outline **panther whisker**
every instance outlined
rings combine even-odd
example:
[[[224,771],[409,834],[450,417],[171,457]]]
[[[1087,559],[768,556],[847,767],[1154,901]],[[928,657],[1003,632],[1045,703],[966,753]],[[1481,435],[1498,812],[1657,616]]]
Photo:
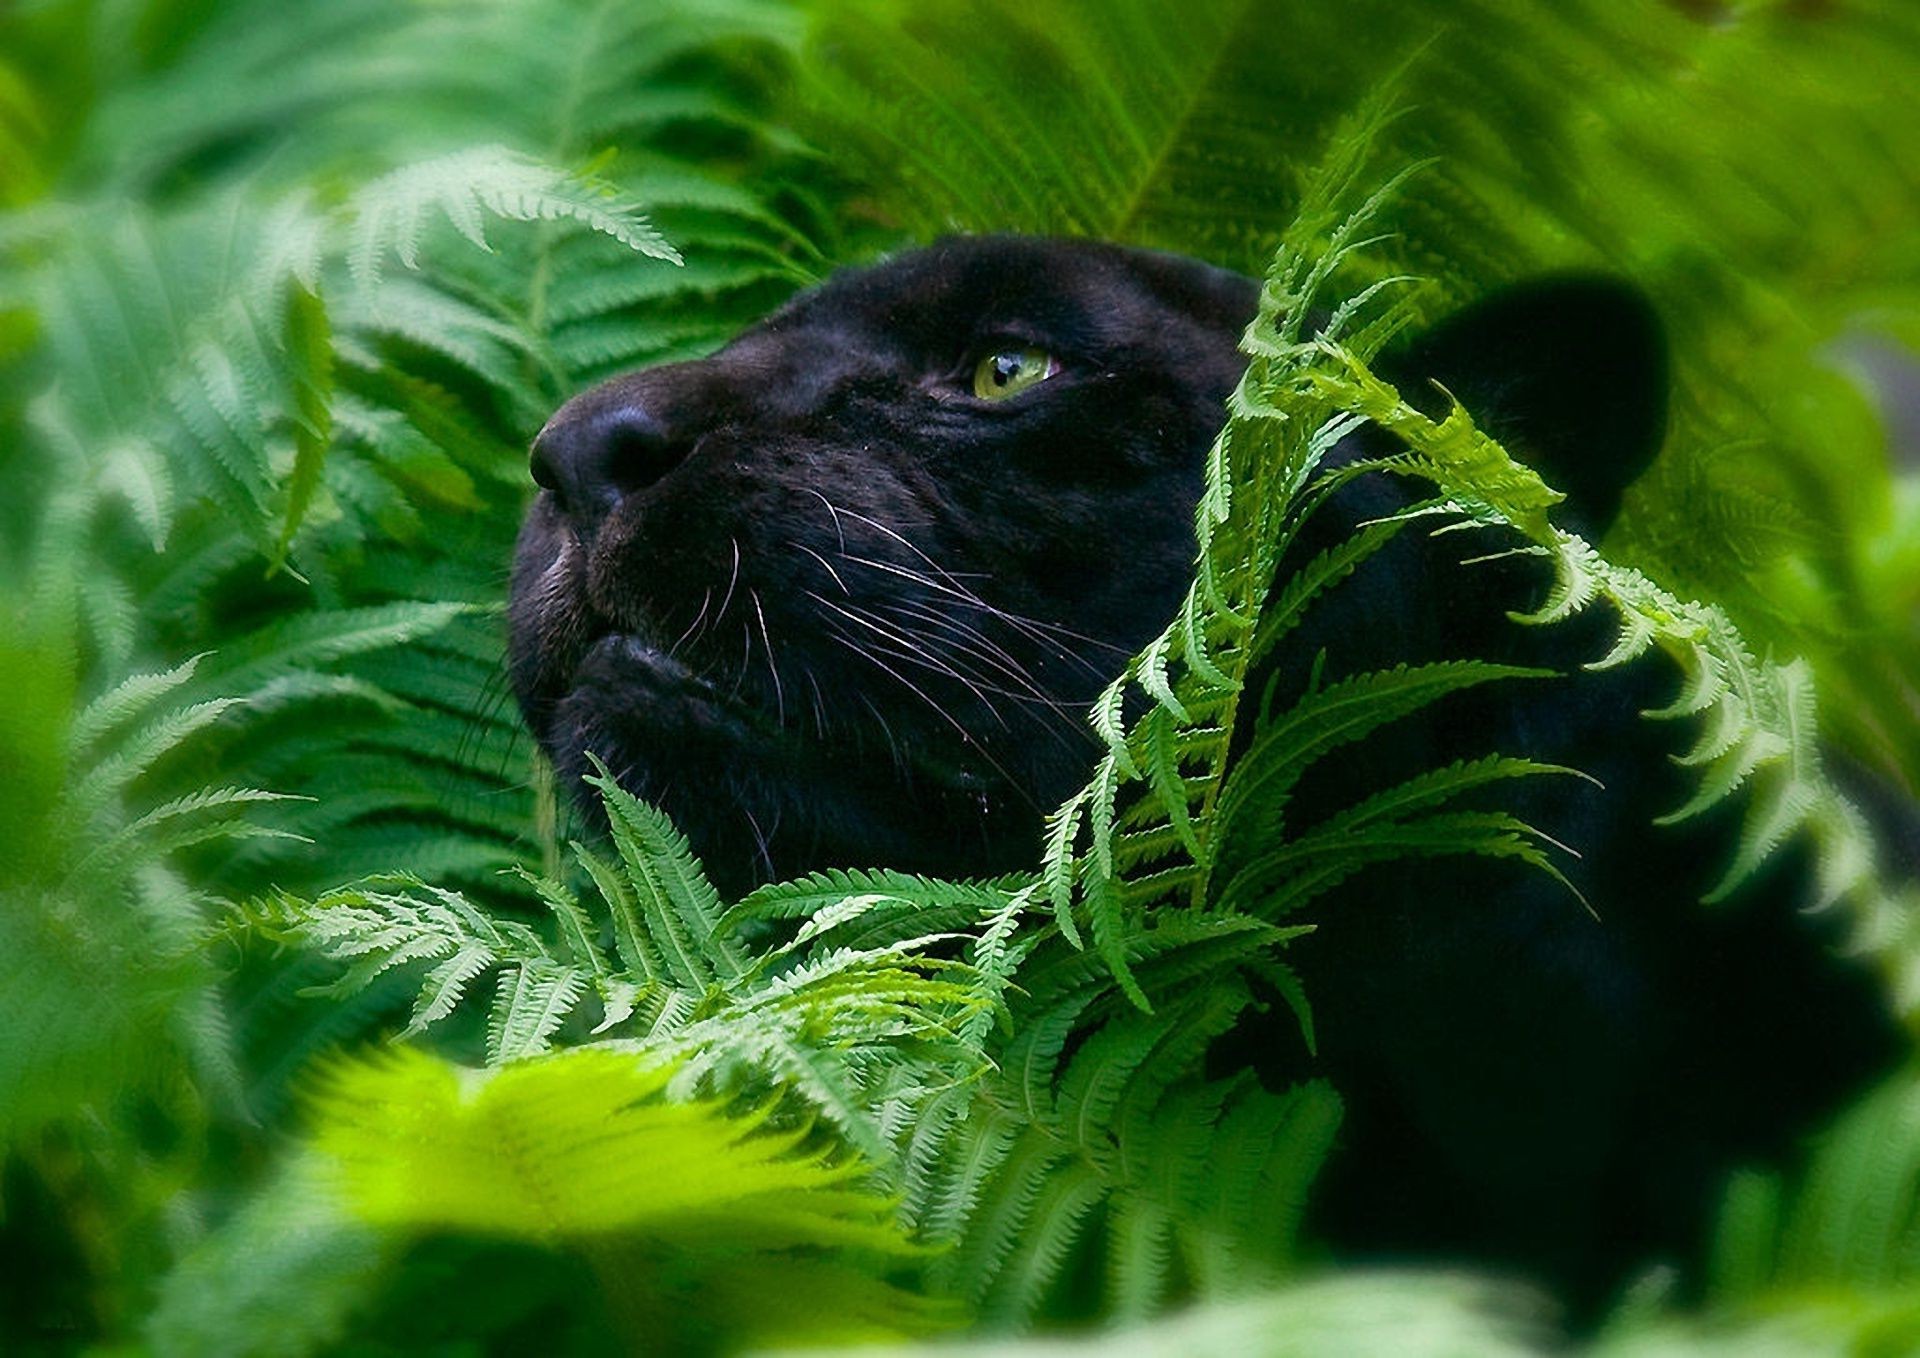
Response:
[[[977,698],[1003,728],[1009,724],[989,698],[1002,698],[1025,704],[1035,702],[1030,696],[999,684],[962,665],[960,656],[944,650],[938,656],[921,645],[923,638],[912,635],[893,645],[882,645],[884,652],[920,667],[952,678],[961,683]]]
[[[1031,639],[1092,672],[1106,677],[1101,669],[1047,633],[1051,632],[1112,651],[1117,655],[1130,656],[1131,652],[1056,624],[1048,623],[1009,611],[987,602],[972,591],[960,586],[944,584],[916,571],[896,564],[843,553],[844,560],[896,575],[958,599],[968,605],[1005,622]]]
[[[776,724],[784,728],[786,723],[784,703],[784,690],[777,663],[761,600],[756,589],[749,587],[749,594],[759,626],[766,653],[767,666],[774,689],[776,704]]]
[[[1045,814],[1047,809],[1040,806],[1020,779],[1013,776],[963,724],[934,699],[867,648],[860,645],[831,626],[827,632],[829,638],[845,646],[857,655],[875,665],[905,687],[956,729],[969,749],[1000,775],[1003,785],[1014,793],[1036,813]],[[904,771],[908,767],[896,742],[897,766]],[[878,710],[862,695],[862,702],[879,717]],[[883,728],[892,740],[890,730],[881,717]]]
[[[851,592],[835,568],[822,556],[817,552],[803,544],[794,544],[802,551],[813,557],[827,572],[841,589],[843,593],[851,597]]]
[[[710,586],[704,591],[699,609],[687,627],[667,649],[669,657],[676,656],[680,648],[692,637],[704,618],[711,601],[712,590]]]
[[[742,632],[743,638],[743,650],[742,659],[732,687],[729,692],[731,697],[738,698],[744,685],[751,667],[751,655],[753,635],[751,622],[743,624]]]
[[[960,670],[956,656],[948,655],[951,665],[930,665],[928,653],[920,650],[904,651],[892,646],[870,645],[863,648],[871,659],[886,655],[955,678],[969,689],[1004,730],[1012,728],[989,695],[1035,706],[1040,705],[1028,695],[1007,689],[968,671]],[[1057,707],[1047,709],[1047,714],[1066,726],[1066,733],[1055,724],[1043,724],[1040,728],[1060,749],[1073,751],[1077,742],[1070,739],[1067,733],[1082,734],[1091,741],[1091,732],[1082,732],[1078,722]],[[980,752],[997,770],[1001,767],[983,748]]]
[[[777,879],[770,853],[769,833],[762,830],[750,807],[744,799],[736,799],[736,805],[748,823],[759,860],[765,867],[768,881]],[[777,832],[778,822],[777,815],[773,829]]]
[[[924,551],[895,529],[870,517],[851,510],[842,510],[849,516],[867,524],[903,545],[936,571],[943,575],[950,575],[942,566]]]
[[[872,630],[907,650],[890,652],[903,660],[920,665],[957,680],[971,692],[1002,727],[1008,726],[1004,716],[972,678],[942,660],[926,647],[924,638],[917,639],[912,635],[899,632],[860,610],[846,608],[812,591],[807,591],[809,597],[856,623]]]
[[[496,798],[527,785],[523,780],[509,779],[509,771],[528,731],[523,722],[499,722],[501,710],[513,701],[510,678],[503,663],[489,668],[475,704],[463,716],[455,749],[455,762],[479,769],[491,764],[490,772],[499,786],[492,791],[459,794],[477,799]],[[497,759],[489,761],[485,759],[490,732],[505,727],[504,738],[500,740]]]
[[[960,600],[969,605],[997,615],[1002,611],[981,599],[978,595],[962,586],[945,584],[913,569],[889,562],[843,553],[844,560],[895,575]]]
[[[866,647],[848,637],[835,627],[827,632],[828,637],[851,650],[858,656],[879,668],[906,688],[955,729],[969,745],[977,749],[978,742],[967,727],[941,704]]]
[[[956,664],[964,656],[1006,676],[1018,689],[1010,689],[981,680],[982,685],[989,691],[1037,709],[1076,732],[1082,730],[1079,715],[1084,703],[1054,697],[1041,688],[1028,669],[977,629],[931,610],[916,610],[928,621],[958,636],[946,642],[945,651]],[[892,615],[904,617],[911,605],[897,605],[888,610]],[[1049,733],[1058,741],[1061,732],[1049,727]],[[914,633],[931,642],[924,633]]]
[[[817,680],[811,668],[803,666],[803,673],[811,689],[813,700],[812,704],[817,735],[823,742],[827,737],[827,722],[825,701]]]
[[[900,745],[888,719],[865,693],[856,694],[857,699],[874,718],[886,743],[896,772],[904,772],[907,766],[904,751]]]
[[[725,615],[730,604],[739,578],[741,555],[737,538],[729,538],[732,549],[732,566],[727,588],[720,607],[714,618],[714,624],[717,625]]]
[[[1028,690],[1039,700],[1055,706],[1070,705],[1047,694],[1034,682],[1031,670],[978,628],[950,615],[909,602],[894,602],[887,606],[887,611],[903,618],[916,618],[940,628],[957,638],[956,644],[966,653],[991,665]]]
[[[928,655],[935,655],[989,692],[1025,703],[1046,704],[1055,701],[1035,684],[1030,671],[1008,652],[998,646],[976,628],[932,610],[894,603],[881,604],[881,611],[861,607],[864,617],[884,626],[891,619],[898,637]],[[923,620],[937,624],[948,636],[933,636],[917,624]],[[990,677],[995,671],[1019,688],[1010,688]]]
[[[1125,647],[1113,646],[1056,624],[1045,623],[1003,610],[981,598],[978,594],[960,584],[957,576],[892,527],[852,510],[841,510],[847,515],[870,525],[907,548],[945,579],[951,582],[954,589],[978,606],[1012,623],[1026,623],[1082,641],[1105,646],[1121,655],[1132,654]]]
[[[846,546],[844,528],[840,521],[841,510],[832,503],[822,492],[812,487],[804,487],[807,493],[811,494],[826,507],[834,524],[840,552],[845,555]]]

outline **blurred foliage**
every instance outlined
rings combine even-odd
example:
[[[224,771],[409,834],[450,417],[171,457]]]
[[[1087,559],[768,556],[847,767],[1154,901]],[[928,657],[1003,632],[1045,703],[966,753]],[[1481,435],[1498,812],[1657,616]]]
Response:
[[[703,353],[833,266],[945,230],[1041,229],[1138,240],[1261,271],[1298,213],[1321,147],[1384,81],[1406,110],[1374,139],[1390,169],[1432,158],[1347,270],[1353,288],[1400,271],[1431,278],[1426,315],[1546,267],[1602,268],[1640,281],[1671,329],[1678,390],[1669,449],[1634,491],[1607,555],[1720,604],[1764,647],[1810,659],[1832,737],[1912,790],[1920,786],[1920,447],[1890,445],[1882,412],[1920,381],[1920,125],[1902,105],[1920,79],[1920,13],[1898,0],[1400,4],[694,0],[25,0],[0,11],[0,777],[0,1252],[26,1262],[0,1283],[0,1338],[10,1353],[121,1345],[177,1354],[604,1347],[708,1348],[798,1338],[855,1315],[894,1335],[942,1323],[904,1284],[941,1280],[993,1315],[1030,1313],[1078,1230],[1114,1230],[1109,1315],[1156,1308],[1194,1183],[1139,1177],[1099,1137],[1063,1142],[1061,1112],[1088,1090],[1168,1134],[1235,1114],[1173,1081],[1181,1051],[1253,997],[1240,963],[1262,958],[1266,1002],[1287,989],[1270,921],[1132,948],[1079,876],[1038,896],[878,878],[801,884],[719,923],[705,898],[633,895],[677,849],[662,833],[579,857],[503,689],[498,608],[532,433],[563,396],[619,368]],[[314,1066],[315,1055],[414,1026],[469,1061],[580,1041],[626,1005],[627,1040],[667,1041],[717,1105],[617,1101],[811,1130],[805,1154],[884,1153],[932,1110],[920,1156],[872,1164],[874,1184],[945,1214],[907,1224],[960,1250],[857,1270],[820,1234],[722,1258],[623,1243],[573,1251],[344,1211],[334,1161],[287,1147],[294,1128],[366,1143],[428,1105],[397,1081],[494,1088],[417,1054]],[[1882,1090],[1836,1128],[1805,1173],[1735,1182],[1705,1314],[1677,1314],[1651,1282],[1594,1343],[1600,1353],[1904,1352],[1916,1344],[1913,1095]],[[1389,1276],[1313,1279],[1095,1344],[1285,1353],[1534,1351],[1557,1342],[1531,1299],[1481,1283]],[[1242,1095],[1244,1126],[1277,1130],[1275,1181],[1309,1181],[1332,1099]],[[813,998],[780,963],[756,975],[729,932],[752,917],[812,920]],[[1037,1051],[1043,1082],[965,1085],[991,1037]],[[342,909],[364,910],[402,956],[313,933]],[[680,937],[702,920],[687,974],[646,972],[647,940]],[[679,1299],[680,1332],[609,1280],[640,1277]],[[488,970],[503,993],[493,1031],[456,1001]],[[946,972],[924,936],[966,930],[969,974]],[[874,1005],[819,1028],[849,976]],[[1113,1015],[1134,1015],[1104,1047],[1067,1043]],[[1007,985],[1042,936],[1055,969]],[[1121,980],[1161,1002],[1152,1023],[1126,1002]],[[1276,1225],[1275,1275],[1295,1252],[1291,1219]],[[1072,824],[1054,863],[1088,869]],[[483,1192],[496,1165],[449,1188]],[[1102,962],[1066,941],[1082,925]]]

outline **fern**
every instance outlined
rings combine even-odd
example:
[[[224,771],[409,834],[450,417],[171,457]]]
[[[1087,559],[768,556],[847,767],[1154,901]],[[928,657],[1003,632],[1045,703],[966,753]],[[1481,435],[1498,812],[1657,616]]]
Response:
[[[1213,1041],[1273,998],[1311,1015],[1275,951],[1299,933],[1256,917],[1296,911],[1361,868],[1410,855],[1456,852],[1515,858],[1552,873],[1545,840],[1506,812],[1457,809],[1460,796],[1517,779],[1570,772],[1495,754],[1418,774],[1296,832],[1286,822],[1287,791],[1316,758],[1464,687],[1533,673],[1467,662],[1312,681],[1289,709],[1257,712],[1257,738],[1230,774],[1226,766],[1248,665],[1406,522],[1471,501],[1489,524],[1519,521],[1546,535],[1553,493],[1456,418],[1430,437],[1396,412],[1355,400],[1360,362],[1328,332],[1307,333],[1306,310],[1386,199],[1377,192],[1353,213],[1323,207],[1305,217],[1328,234],[1282,248],[1246,343],[1252,361],[1210,465],[1193,595],[1091,714],[1109,747],[1090,784],[1051,821],[1048,857],[1036,879],[967,887],[873,874],[829,875],[762,891],[725,914],[672,829],[599,772],[619,861],[577,845],[574,854],[606,903],[616,953],[602,954],[592,919],[557,881],[535,881],[567,943],[564,955],[538,940],[508,960],[483,921],[429,929],[408,900],[397,931],[324,901],[297,913],[295,932],[373,970],[431,960],[415,1012],[439,1020],[486,968],[500,968],[489,1031],[495,1060],[540,1048],[592,989],[610,1017],[599,1041],[678,1065],[677,1091],[787,1089],[875,1160],[875,1174],[905,1192],[902,1211],[927,1239],[953,1246],[927,1269],[930,1283],[1006,1324],[1058,1305],[1071,1260],[1096,1251],[1111,1308],[1141,1315],[1190,1289],[1210,1291],[1283,1277],[1293,1262],[1302,1205],[1338,1125],[1338,1098],[1314,1084],[1276,1096],[1247,1080],[1207,1081],[1202,1060]],[[1391,524],[1374,524],[1276,582],[1286,548],[1335,488],[1372,467],[1319,474],[1318,461],[1361,415],[1375,419],[1413,447],[1391,470],[1438,469],[1445,498]],[[1346,192],[1378,116],[1367,113],[1328,164],[1329,193]],[[1580,580],[1539,616],[1556,617],[1601,592],[1611,568],[1587,551]],[[729,940],[747,922],[800,927],[755,959]],[[1331,313],[1375,344],[1393,329],[1396,315],[1348,305]],[[1151,700],[1130,725],[1120,720],[1129,684]]]
[[[1136,1007],[1152,1007],[1127,964],[1125,939],[1151,914],[1173,906],[1266,909],[1289,899],[1281,883],[1295,872],[1317,892],[1373,862],[1414,854],[1454,851],[1516,857],[1552,871],[1528,827],[1512,818],[1477,820],[1444,809],[1469,783],[1426,782],[1428,822],[1394,822],[1290,844],[1283,837],[1287,789],[1323,754],[1466,686],[1527,673],[1466,663],[1351,677],[1327,689],[1314,682],[1287,713],[1253,713],[1259,734],[1230,777],[1228,768],[1248,673],[1316,598],[1360,567],[1401,525],[1371,525],[1277,581],[1282,559],[1308,519],[1354,471],[1319,472],[1321,460],[1365,413],[1311,399],[1319,366],[1332,363],[1336,336],[1350,326],[1363,350],[1379,346],[1405,318],[1403,309],[1376,305],[1382,287],[1370,284],[1331,312],[1316,336],[1307,329],[1320,291],[1353,256],[1399,186],[1395,179],[1367,194],[1358,188],[1364,164],[1388,114],[1374,102],[1358,110],[1311,178],[1314,190],[1276,256],[1243,343],[1250,365],[1229,403],[1229,420],[1213,447],[1196,523],[1200,547],[1194,586],[1177,616],[1096,703],[1091,720],[1109,748],[1091,783],[1051,820],[1042,875],[1064,932],[1077,943],[1076,910],[1085,912],[1096,948]],[[1152,705],[1129,731],[1117,721],[1128,687],[1136,686]],[[1490,782],[1549,770],[1515,761],[1483,765]]]
[[[1416,411],[1350,352],[1330,342],[1323,351],[1338,360],[1338,369],[1311,376],[1317,388],[1406,441],[1411,456],[1394,460],[1392,468],[1433,479],[1453,510],[1475,523],[1515,528],[1555,565],[1555,584],[1541,608],[1516,620],[1528,624],[1555,623],[1603,599],[1623,618],[1620,638],[1593,666],[1614,666],[1658,647],[1681,669],[1681,694],[1655,718],[1702,715],[1701,737],[1679,761],[1700,771],[1698,792],[1664,818],[1668,823],[1695,816],[1745,788],[1751,792],[1733,863],[1707,898],[1710,903],[1728,896],[1792,835],[1805,835],[1818,855],[1821,908],[1837,905],[1848,913],[1854,946],[1879,962],[1895,1005],[1909,1017],[1920,1004],[1920,956],[1914,953],[1907,922],[1920,907],[1920,888],[1884,877],[1866,822],[1822,771],[1813,681],[1806,663],[1761,663],[1722,608],[1679,598],[1636,570],[1612,565],[1577,535],[1553,526],[1547,512],[1558,497],[1535,473],[1513,459],[1456,404],[1438,423]]]
[[[71,1213],[132,1258],[165,1251],[164,1214],[203,1170],[208,1125],[244,1114],[245,1092],[240,1055],[218,976],[202,945],[214,893],[186,864],[196,845],[224,851],[275,832],[259,819],[281,796],[255,787],[198,783],[169,769],[194,768],[222,729],[245,719],[248,703],[233,696],[192,701],[188,692],[205,658],[128,678],[83,705],[76,704],[76,591],[71,589],[72,540],[85,526],[80,516],[53,518],[34,545],[31,578],[0,603],[0,679],[9,695],[0,740],[7,776],[0,790],[0,830],[7,848],[0,869],[0,986],[9,1018],[0,1037],[0,1145],[13,1183],[44,1212]],[[102,1300],[100,1316],[123,1325],[130,1319]]]
[[[807,1144],[806,1131],[768,1129],[764,1115],[709,1102],[664,1099],[673,1072],[604,1051],[579,1051],[524,1061],[482,1075],[402,1048],[326,1071],[313,1091],[316,1151],[339,1166],[342,1192],[357,1218],[415,1233],[447,1228],[579,1247],[604,1271],[643,1245],[672,1244],[683,1276],[702,1255],[707,1270],[738,1268],[732,1257],[748,1252],[761,1291],[832,1288],[866,1301],[889,1296],[888,1328],[898,1333],[927,1329],[938,1311],[908,1294],[876,1286],[847,1256],[911,1254],[886,1200],[853,1187],[863,1167]],[[656,1282],[644,1328],[653,1334],[671,1326],[673,1310],[701,1301],[696,1265],[691,1299],[661,1297]],[[786,1261],[797,1251],[825,1252],[824,1262],[801,1259],[789,1274]],[[848,1317],[840,1324],[861,1333],[872,1323]]]
[[[676,1090],[789,1090],[879,1163],[883,1181],[911,1187],[904,1211],[933,1239],[974,1241],[934,1270],[936,1282],[1012,1318],[1044,1300],[1095,1204],[1128,1204],[1192,1256],[1194,1276],[1221,1283],[1289,1250],[1306,1185],[1328,1148],[1338,1102],[1319,1086],[1278,1099],[1244,1080],[1216,1089],[1191,1079],[1207,1043],[1255,1000],[1245,983],[1192,984],[1300,933],[1229,916],[1168,922],[1129,941],[1128,965],[1169,1002],[1152,1018],[1113,1008],[1112,979],[1062,940],[1017,942],[1021,918],[1034,910],[1031,887],[942,884],[931,890],[935,919],[909,919],[916,880],[855,873],[762,890],[731,914],[734,920],[789,918],[805,903],[815,906],[798,933],[750,961],[734,960],[710,910],[692,910],[709,892],[676,836],[658,833],[626,842],[616,865],[579,846],[574,853],[606,900],[615,953],[600,942],[604,929],[560,883],[526,876],[553,913],[559,945],[423,883],[368,884],[305,903],[283,897],[251,906],[247,925],[351,963],[339,986],[358,989],[395,967],[420,974],[410,1033],[446,1020],[487,973],[497,977],[488,1028],[490,1059],[504,1062],[541,1049],[591,992],[599,998],[598,1044],[677,1067]],[[1079,1207],[1054,1222],[1052,1245],[1014,1248],[1035,1192]],[[634,833],[656,815],[601,777],[611,817]],[[1260,1193],[1220,1198],[1202,1167],[1211,1160]],[[1065,1060],[1067,1038],[1078,1030],[1096,1035]],[[687,882],[676,909],[661,883]],[[1238,1249],[1252,1239],[1275,1242],[1265,1255]],[[1186,1211],[1196,1200],[1211,1204],[1195,1223]],[[1275,1201],[1293,1202],[1295,1216],[1274,1216]],[[942,930],[942,911],[968,916]]]
[[[376,1030],[396,998],[396,971],[323,1006],[294,998],[313,968],[246,966],[218,989],[205,919],[234,897],[396,871],[493,891],[497,870],[538,846],[528,747],[503,700],[495,566],[521,506],[525,444],[549,408],[592,371],[554,354],[597,325],[610,363],[668,342],[707,347],[784,296],[820,257],[738,167],[690,167],[671,156],[686,123],[625,122],[603,94],[671,77],[739,135],[790,156],[764,118],[766,72],[732,80],[795,32],[789,11],[743,3],[730,16],[604,7],[591,25],[572,1],[463,11],[237,3],[101,18],[82,0],[0,17],[0,147],[9,213],[0,225],[0,402],[16,494],[0,512],[7,621],[23,563],[51,628],[7,647],[14,725],[6,725],[5,839],[22,881],[6,883],[5,1150],[22,1154],[29,1198],[45,1172],[55,1224],[21,1216],[27,1254],[61,1258],[68,1214],[87,1239],[57,1298],[90,1338],[135,1333],[138,1304],[257,1172],[275,1119],[304,1055]],[[658,246],[628,214],[644,164],[662,185],[659,234],[698,251],[707,269],[683,286],[640,276],[680,272],[621,241]],[[532,64],[513,99],[503,68],[448,67],[445,52],[485,48]],[[441,204],[506,219],[477,250],[448,223]],[[67,750],[70,701],[140,675],[92,713]],[[379,286],[363,288],[350,267],[356,236],[385,255]],[[539,1019],[500,1036],[532,1048],[551,1038]],[[418,270],[397,263],[397,245],[419,226]],[[530,961],[551,1014],[567,995]],[[619,127],[628,158],[593,160]],[[99,24],[117,34],[111,52],[84,36]],[[22,108],[41,130],[13,139]]]
[[[934,11],[908,26],[887,6],[849,7],[819,40],[840,79],[819,82],[818,106],[836,134],[875,162],[875,182],[899,184],[896,198],[917,234],[980,226],[1142,241],[1249,260],[1267,252],[1289,218],[1282,180],[1238,171],[1267,159],[1260,148],[1276,126],[1276,109],[1247,95],[1280,40],[1280,26],[1256,4],[1207,4],[1176,13],[1163,6],[1129,5],[1110,15],[1074,6],[993,4],[966,13]],[[936,53],[967,50],[993,78],[977,87]],[[994,97],[1006,86],[1020,92],[1003,103]]]
[[[82,1262],[59,1295],[98,1345],[142,1335],[158,1352],[317,1351],[439,1338],[409,1287],[454,1278],[551,1349],[606,1347],[591,1297],[554,1300],[531,1253],[485,1269],[485,1246],[373,1238],[298,1172],[258,1192],[295,1072],[316,1053],[386,1029],[486,1045],[498,1069],[459,1077],[484,1092],[564,1067],[675,1073],[642,1103],[728,1136],[750,1121],[862,1170],[858,1229],[898,1218],[944,1253],[852,1257],[829,1240],[718,1259],[682,1242],[594,1254],[601,1303],[659,1347],[900,1333],[930,1319],[884,1277],[967,1298],[998,1322],[1085,1311],[1142,1317],[1184,1296],[1275,1285],[1299,1265],[1298,1212],[1338,1120],[1334,1093],[1204,1079],[1207,1043],[1264,1005],[1313,1017],[1281,957],[1323,891],[1386,856],[1471,850],[1552,867],[1551,846],[1484,805],[1513,779],[1569,775],[1490,754],[1381,788],[1301,832],[1275,797],[1314,752],[1289,740],[1341,696],[1384,723],[1417,682],[1405,674],[1316,679],[1292,710],[1245,693],[1245,675],[1395,534],[1462,517],[1521,521],[1559,565],[1547,618],[1607,600],[1624,620],[1608,664],[1660,647],[1679,659],[1704,797],[1752,796],[1737,877],[1797,835],[1819,840],[1828,890],[1911,995],[1910,909],[1877,884],[1873,849],[1808,760],[1809,675],[1755,657],[1806,653],[1845,739],[1894,771],[1912,763],[1908,560],[1871,542],[1892,502],[1859,398],[1811,360],[1872,307],[1874,331],[1910,338],[1911,257],[1896,231],[1920,162],[1874,86],[1912,84],[1913,21],[1890,0],[1831,15],[1752,5],[1711,26],[1652,0],[1531,11],[1503,0],[1266,10],[1240,2],[796,7],[757,0],[636,6],[573,0],[430,7],[239,0],[114,11],[62,0],[0,15],[0,421],[12,432],[2,557],[32,578],[36,612],[0,645],[7,690],[1,1115],[20,1161],[80,1227]],[[578,850],[501,688],[497,569],[525,494],[524,446],[560,398],[617,368],[702,354],[839,262],[933,231],[1021,227],[1112,235],[1258,269],[1285,245],[1247,342],[1253,363],[1210,464],[1195,591],[1094,712],[1100,775],[1061,811],[1039,870],[988,884],[848,872],[767,889],[723,912],[669,828],[638,803],[614,808],[621,842]],[[1295,563],[1298,528],[1340,483],[1317,465],[1360,421],[1364,363],[1406,321],[1546,264],[1610,267],[1656,295],[1677,341],[1677,436],[1602,555],[1552,529],[1552,500],[1458,421],[1402,466],[1439,475],[1440,499]],[[1724,1352],[1902,1336],[1899,1155],[1881,1172],[1842,1167],[1804,1199],[1838,1203],[1853,1180],[1875,1201],[1781,1210],[1821,1246],[1767,1244],[1702,1325],[1626,1315],[1597,1345],[1610,1352]],[[1498,1351],[1527,1337],[1507,1295],[1453,1280],[1309,1280],[1091,1343],[1302,1352]],[[264,935],[307,950],[215,983],[208,961]],[[1439,157],[1415,191],[1373,199],[1368,143],[1395,167]],[[1396,68],[1407,116],[1353,101]],[[759,1199],[747,1214],[766,1245],[796,1205]],[[443,1190],[483,1201],[496,1190],[497,1158]],[[226,896],[253,898],[243,924],[204,939]],[[454,1303],[452,1343],[493,1322]],[[74,695],[109,694],[68,727]]]
[[[1772,1288],[1808,1288],[1846,1282],[1877,1289],[1910,1282],[1920,1261],[1915,1236],[1916,1193],[1920,1191],[1920,1164],[1916,1164],[1915,1094],[1910,1080],[1902,1078],[1871,1094],[1824,1136],[1808,1169],[1791,1185],[1781,1176],[1749,1172],[1736,1176],[1728,1191],[1717,1236],[1716,1286],[1723,1299],[1739,1299]]]
[[[396,968],[420,976],[406,1036],[424,1031],[451,1017],[485,977],[495,978],[487,1026],[488,1059],[499,1063],[545,1051],[569,1020],[595,1020],[591,1035],[675,1065],[687,1087],[792,1088],[856,1145],[877,1152],[887,1082],[907,1074],[934,1085],[969,1075],[982,1058],[961,1033],[966,1016],[995,1002],[970,982],[971,970],[927,951],[940,935],[843,941],[836,931],[854,918],[842,898],[822,910],[815,927],[748,963],[722,931],[712,887],[663,818],[600,775],[621,858],[616,865],[580,844],[573,854],[605,905],[604,925],[566,885],[521,870],[554,919],[553,941],[513,918],[496,916],[458,893],[406,878],[370,882],[304,901],[282,894],[250,903],[235,919],[242,929],[310,947],[350,966],[334,987],[350,994]],[[888,1050],[904,1057],[891,1069],[873,1068],[865,1053]]]
[[[500,147],[480,147],[398,170],[368,184],[350,204],[354,242],[348,256],[353,273],[364,282],[376,281],[383,258],[393,252],[408,269],[418,269],[420,245],[428,214],[435,211],[479,249],[492,251],[483,227],[487,215],[505,220],[574,222],[638,252],[679,265],[681,255],[643,218],[618,203],[609,185],[581,181]]]

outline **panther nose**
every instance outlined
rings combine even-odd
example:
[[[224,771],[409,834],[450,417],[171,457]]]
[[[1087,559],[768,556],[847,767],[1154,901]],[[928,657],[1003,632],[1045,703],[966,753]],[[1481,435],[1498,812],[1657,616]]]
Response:
[[[536,484],[554,494],[563,511],[578,519],[595,522],[613,510],[624,496],[653,485],[682,461],[688,449],[683,441],[674,438],[662,421],[640,405],[624,404],[573,414],[563,411],[536,437],[531,454],[531,475]]]

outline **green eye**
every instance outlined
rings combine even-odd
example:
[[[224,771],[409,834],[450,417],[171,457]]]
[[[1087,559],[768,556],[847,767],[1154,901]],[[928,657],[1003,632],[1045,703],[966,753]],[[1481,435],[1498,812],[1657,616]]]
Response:
[[[1037,347],[1022,346],[1004,348],[991,353],[982,359],[974,371],[973,390],[975,396],[984,400],[1005,399],[1040,383],[1058,372],[1059,366],[1052,356]]]

